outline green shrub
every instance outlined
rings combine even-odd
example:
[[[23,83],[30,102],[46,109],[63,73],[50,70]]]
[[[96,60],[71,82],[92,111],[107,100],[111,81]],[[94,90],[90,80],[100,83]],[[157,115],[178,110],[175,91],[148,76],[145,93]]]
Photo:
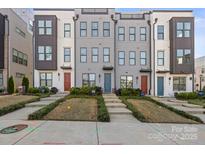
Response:
[[[195,92],[182,92],[180,93],[176,93],[175,97],[178,99],[185,99],[183,100],[192,99],[197,99],[198,98],[198,94]]]
[[[59,90],[55,87],[52,87],[50,91],[52,94],[56,94],[58,91]]]
[[[41,93],[49,93],[50,92],[49,88],[45,86],[43,86],[39,87],[40,94]]]
[[[31,87],[28,89],[28,93],[32,94],[36,94],[41,92],[40,91],[39,89],[34,87]]]
[[[80,94],[83,95],[89,95],[91,92],[91,88],[87,86],[84,86],[80,88]]]
[[[80,88],[76,87],[72,87],[70,91],[70,94],[73,95],[79,95],[80,93]]]
[[[27,93],[29,88],[29,79],[27,77],[23,77],[22,82],[22,86],[26,87],[25,88],[25,93]]]
[[[1,87],[3,88],[0,87],[0,93],[1,93],[5,92],[5,88]]]
[[[70,91],[70,94],[73,95],[92,95],[92,91],[94,90],[95,91],[95,95],[102,95],[102,88],[97,86],[90,87],[88,86],[84,86],[82,87],[72,87]]]
[[[98,111],[97,115],[98,121],[105,122],[109,122],[110,120],[109,114],[105,105],[105,104],[104,100],[102,96],[98,96],[96,97],[97,99],[98,107]]]
[[[126,88],[128,89],[124,88],[122,89],[121,89],[117,91],[118,95],[123,96],[140,96],[141,90],[140,89]]]
[[[9,90],[7,90],[9,94],[13,94],[14,92],[14,83],[13,76],[11,76],[8,80],[8,87],[7,85],[8,89]]]

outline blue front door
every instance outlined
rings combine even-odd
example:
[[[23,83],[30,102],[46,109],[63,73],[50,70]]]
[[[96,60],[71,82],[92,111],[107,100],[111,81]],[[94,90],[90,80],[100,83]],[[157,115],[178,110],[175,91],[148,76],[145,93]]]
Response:
[[[157,80],[157,95],[160,96],[164,96],[164,77],[158,77]]]
[[[104,92],[106,93],[110,93],[111,91],[111,73],[104,73]]]

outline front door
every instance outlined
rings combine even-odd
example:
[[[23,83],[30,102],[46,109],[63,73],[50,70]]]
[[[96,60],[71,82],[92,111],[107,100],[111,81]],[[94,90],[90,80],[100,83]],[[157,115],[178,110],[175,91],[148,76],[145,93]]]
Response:
[[[71,73],[64,73],[64,91],[69,91],[71,87]]]
[[[157,95],[160,96],[164,96],[164,77],[158,77],[157,80]]]
[[[104,92],[107,93],[111,93],[111,73],[104,73]]]
[[[141,76],[141,89],[144,94],[147,94],[147,88],[148,90],[147,81],[148,77],[146,75],[142,75],[144,76]]]

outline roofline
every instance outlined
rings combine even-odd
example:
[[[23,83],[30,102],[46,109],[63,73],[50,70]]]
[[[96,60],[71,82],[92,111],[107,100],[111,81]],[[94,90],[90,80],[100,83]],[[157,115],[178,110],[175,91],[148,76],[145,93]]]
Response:
[[[152,12],[193,12],[193,10],[152,10]]]
[[[35,8],[32,10],[37,11],[75,11],[75,9],[69,8]]]

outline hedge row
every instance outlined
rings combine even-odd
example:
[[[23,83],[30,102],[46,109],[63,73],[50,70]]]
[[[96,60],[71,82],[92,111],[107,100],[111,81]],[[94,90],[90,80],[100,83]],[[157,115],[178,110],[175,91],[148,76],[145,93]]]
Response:
[[[184,99],[182,100],[193,99],[197,99],[199,97],[197,93],[195,92],[182,92],[180,93],[175,93],[175,97],[178,99]]]

